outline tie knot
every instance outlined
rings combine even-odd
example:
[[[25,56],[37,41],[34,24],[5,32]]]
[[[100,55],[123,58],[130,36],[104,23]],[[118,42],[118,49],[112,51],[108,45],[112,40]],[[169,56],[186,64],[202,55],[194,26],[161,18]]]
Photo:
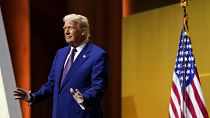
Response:
[[[72,49],[72,54],[75,54],[77,51],[77,49],[75,48]]]

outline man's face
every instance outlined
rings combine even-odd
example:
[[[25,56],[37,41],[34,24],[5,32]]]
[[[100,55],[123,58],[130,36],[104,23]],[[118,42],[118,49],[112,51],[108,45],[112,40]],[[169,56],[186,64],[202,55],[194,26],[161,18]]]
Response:
[[[64,30],[65,39],[67,43],[75,47],[77,47],[80,43],[84,41],[84,39],[82,35],[82,29],[79,28],[79,27],[75,22],[71,21],[66,21],[64,24],[63,28]]]

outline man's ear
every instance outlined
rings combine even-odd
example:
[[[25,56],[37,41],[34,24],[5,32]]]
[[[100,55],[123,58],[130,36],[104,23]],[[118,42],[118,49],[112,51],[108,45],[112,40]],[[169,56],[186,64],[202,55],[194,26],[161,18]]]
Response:
[[[87,35],[87,29],[83,28],[82,31],[82,36]]]
[[[86,36],[86,38],[90,37],[89,29],[85,28],[83,28],[82,31],[82,36]]]

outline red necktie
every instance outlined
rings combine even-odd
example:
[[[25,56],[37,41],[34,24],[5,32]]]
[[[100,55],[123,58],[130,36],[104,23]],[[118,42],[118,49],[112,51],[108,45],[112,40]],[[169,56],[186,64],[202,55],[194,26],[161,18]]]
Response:
[[[63,70],[61,81],[61,84],[60,84],[62,87],[63,81],[64,81],[69,70],[73,62],[75,54],[77,51],[77,49],[75,48],[73,48],[70,56],[67,61]]]

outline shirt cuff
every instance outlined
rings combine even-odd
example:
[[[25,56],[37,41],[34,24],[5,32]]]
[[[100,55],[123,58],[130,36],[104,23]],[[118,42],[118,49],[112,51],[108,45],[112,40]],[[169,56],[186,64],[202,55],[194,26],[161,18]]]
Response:
[[[85,110],[85,106],[81,104],[79,104],[82,110]]]
[[[31,91],[29,91],[29,95],[31,96],[31,100],[28,102],[28,106],[31,106],[35,101],[35,96],[32,92],[31,94]]]

